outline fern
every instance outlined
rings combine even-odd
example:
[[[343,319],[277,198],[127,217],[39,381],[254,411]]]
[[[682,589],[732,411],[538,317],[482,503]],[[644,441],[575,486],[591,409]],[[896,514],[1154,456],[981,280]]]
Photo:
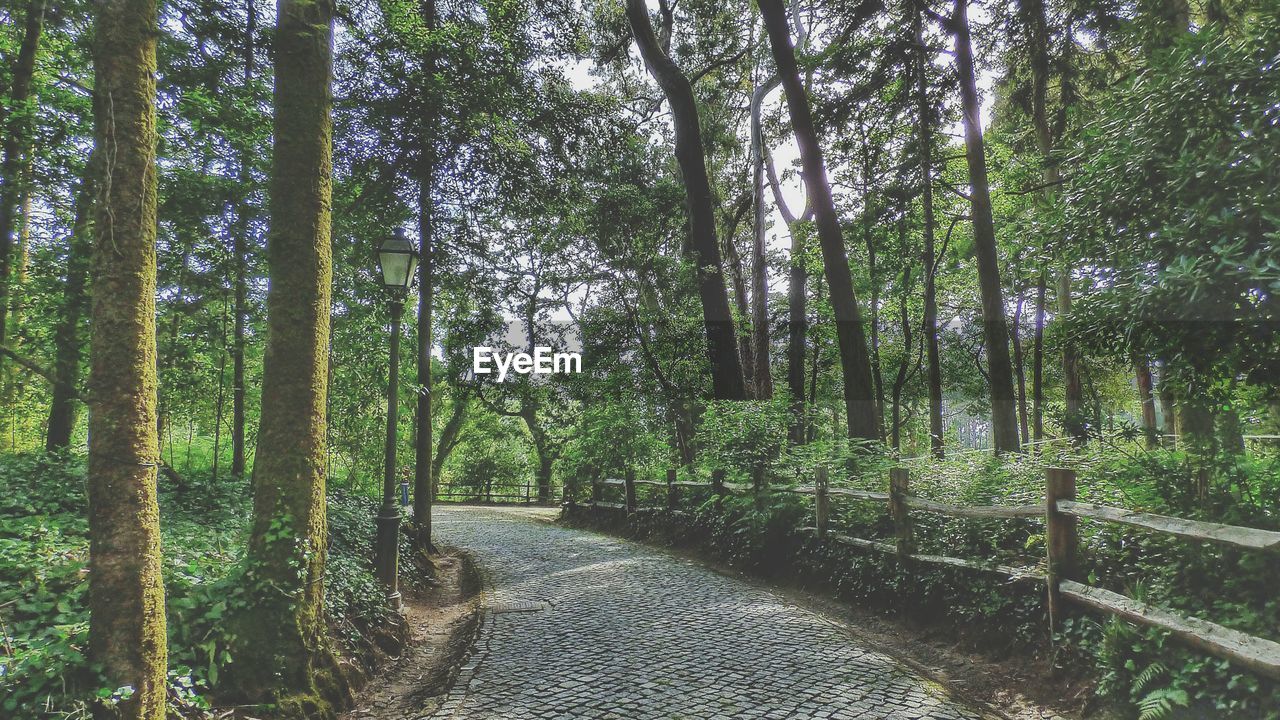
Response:
[[[1168,671],[1166,667],[1158,662],[1153,662],[1142,671],[1138,673],[1133,682],[1132,692],[1135,696],[1142,693],[1149,688],[1154,681],[1159,678],[1167,675]]]
[[[1176,688],[1166,687],[1154,691],[1148,694],[1139,701],[1139,720],[1163,720],[1168,717],[1174,707],[1188,707],[1188,697],[1185,691]]]

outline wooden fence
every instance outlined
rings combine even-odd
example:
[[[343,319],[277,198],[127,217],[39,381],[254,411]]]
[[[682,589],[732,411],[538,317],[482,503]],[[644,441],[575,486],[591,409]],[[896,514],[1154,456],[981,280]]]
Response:
[[[494,488],[490,487],[463,486],[452,483],[445,483],[437,487],[436,499],[446,502],[459,502],[514,503],[530,504],[536,501],[536,491],[532,488],[532,481],[526,481],[522,487],[513,488],[509,486],[498,488],[499,492],[494,492]]]
[[[1047,606],[1052,627],[1060,627],[1064,605],[1068,602],[1140,625],[1161,629],[1193,648],[1227,660],[1269,678],[1280,680],[1280,643],[1250,635],[1204,620],[1180,615],[1108,590],[1083,584],[1078,558],[1079,538],[1076,526],[1080,518],[1158,532],[1197,542],[1207,542],[1258,552],[1280,552],[1280,532],[1213,523],[1134,511],[1076,500],[1076,472],[1062,468],[1047,469],[1045,503],[1016,506],[962,506],[935,501],[911,495],[909,471],[901,468],[890,469],[888,492],[830,487],[827,468],[818,468],[814,486],[776,487],[776,491],[814,496],[814,527],[800,528],[821,540],[894,556],[901,560],[949,566],[999,574],[1017,581],[1045,582],[1047,593]],[[1020,567],[917,552],[912,521],[912,511],[932,512],[959,518],[994,519],[1038,519],[1045,523],[1046,555],[1044,567]],[[638,512],[636,486],[654,486],[666,489],[665,506],[642,510],[677,512],[680,491],[692,488],[719,494],[753,492],[753,486],[726,483],[718,472],[709,483],[677,481],[675,468],[668,468],[665,481],[637,479],[630,470],[623,479],[591,479],[591,506],[617,508],[629,514]],[[896,534],[893,543],[854,537],[832,531],[829,526],[830,504],[835,500],[886,504]],[[623,489],[623,503],[608,503],[603,500],[604,490],[614,486]]]

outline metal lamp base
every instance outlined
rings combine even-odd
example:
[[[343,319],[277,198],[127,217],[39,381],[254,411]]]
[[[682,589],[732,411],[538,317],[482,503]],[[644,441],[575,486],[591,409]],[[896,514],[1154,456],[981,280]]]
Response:
[[[376,518],[377,535],[375,542],[375,552],[374,567],[376,577],[383,583],[387,590],[387,600],[392,607],[398,610],[401,606],[402,597],[398,589],[398,548],[401,517],[399,510],[393,505],[389,508],[384,506]]]

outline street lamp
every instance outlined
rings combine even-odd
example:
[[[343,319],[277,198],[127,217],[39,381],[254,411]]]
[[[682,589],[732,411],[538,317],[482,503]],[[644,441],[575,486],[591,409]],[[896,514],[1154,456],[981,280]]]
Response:
[[[385,449],[383,502],[376,520],[375,573],[387,588],[387,599],[397,610],[402,602],[398,589],[398,548],[401,511],[396,501],[396,449],[399,341],[401,332],[401,318],[405,298],[413,282],[419,256],[417,249],[405,236],[403,229],[397,228],[394,234],[379,247],[377,255],[382,282],[388,293],[388,304],[392,317],[388,387],[387,431]]]

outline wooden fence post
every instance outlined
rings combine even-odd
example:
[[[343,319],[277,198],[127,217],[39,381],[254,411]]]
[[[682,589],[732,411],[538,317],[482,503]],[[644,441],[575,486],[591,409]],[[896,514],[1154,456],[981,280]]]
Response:
[[[1076,475],[1073,470],[1062,468],[1051,468],[1046,471],[1046,541],[1048,565],[1047,580],[1047,598],[1051,631],[1060,629],[1063,616],[1063,602],[1059,592],[1059,581],[1063,579],[1076,579],[1078,570],[1077,552],[1078,548],[1077,518],[1058,512],[1057,500],[1076,500]]]
[[[678,506],[678,501],[677,488],[675,484],[677,476],[677,469],[673,466],[667,468],[666,473],[667,495],[667,506],[669,510],[675,510]]]
[[[598,473],[593,468],[591,471],[591,501],[593,506],[602,500],[602,494],[603,490]]]
[[[900,557],[904,557],[913,553],[915,549],[913,528],[908,509],[905,503],[905,498],[909,493],[909,471],[904,468],[891,468],[890,473],[890,510],[895,529],[897,551]]]
[[[635,474],[634,469],[629,467],[625,472],[624,479],[625,503],[625,511],[628,515],[636,512],[636,497]]]
[[[824,465],[819,465],[816,470],[815,493],[815,518],[817,534],[819,538],[825,539],[828,530],[829,510],[828,477],[828,468]]]
[[[721,469],[712,470],[711,477],[711,489],[714,496],[718,508],[723,497],[727,492],[724,483],[725,471]]]

